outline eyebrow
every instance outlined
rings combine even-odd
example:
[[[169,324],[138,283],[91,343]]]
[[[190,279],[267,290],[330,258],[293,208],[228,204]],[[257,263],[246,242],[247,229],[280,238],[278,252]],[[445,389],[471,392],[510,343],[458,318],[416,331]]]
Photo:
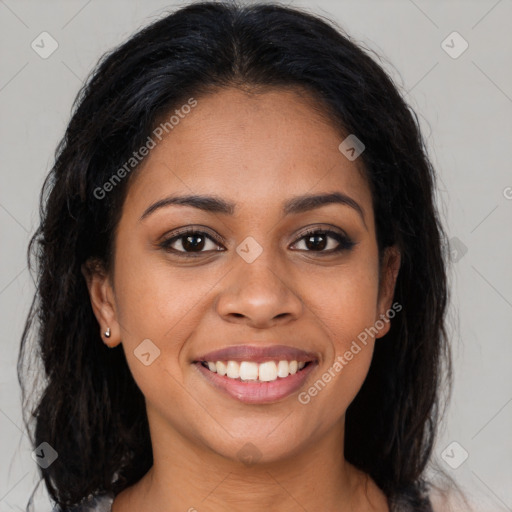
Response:
[[[147,208],[140,218],[141,221],[157,210],[161,208],[173,205],[179,205],[190,206],[207,212],[233,215],[236,208],[236,204],[215,196],[205,195],[187,195],[183,196],[170,196],[154,203]],[[308,194],[294,197],[286,201],[283,206],[283,215],[286,216],[306,212],[330,204],[340,204],[348,206],[355,210],[361,217],[366,227],[364,211],[360,205],[352,198],[340,192],[327,193],[314,195]]]

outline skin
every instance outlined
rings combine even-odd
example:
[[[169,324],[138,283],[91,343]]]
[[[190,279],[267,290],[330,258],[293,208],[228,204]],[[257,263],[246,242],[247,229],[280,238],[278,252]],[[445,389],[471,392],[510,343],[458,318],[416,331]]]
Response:
[[[269,89],[257,94],[230,88],[197,98],[198,104],[148,155],[130,183],[116,235],[113,272],[85,271],[92,304],[102,333],[110,326],[111,336],[103,341],[113,347],[121,342],[133,377],[145,396],[155,464],[139,482],[116,496],[112,512],[239,511],[389,511],[385,497],[373,481],[343,459],[345,412],[366,378],[375,343],[389,331],[389,322],[306,406],[297,400],[297,393],[271,404],[246,405],[214,389],[191,362],[202,353],[238,344],[268,345],[285,344],[318,354],[318,365],[300,391],[306,390],[341,357],[364,329],[374,325],[391,306],[401,256],[396,248],[387,248],[380,272],[371,194],[358,160],[350,161],[337,149],[344,137],[305,93],[287,89]],[[159,241],[185,226],[204,227],[226,239],[222,244],[208,240],[197,258],[180,257],[158,246]],[[235,215],[206,212],[189,206],[173,205],[160,208],[141,220],[145,209],[172,194],[211,194],[236,203]],[[333,203],[302,213],[283,216],[282,203],[294,196],[338,191],[349,196],[360,205],[365,219],[352,207]],[[352,249],[329,255],[321,255],[339,243],[327,237],[328,247],[308,249],[303,233],[305,226],[344,232],[356,243]],[[149,339],[160,349],[160,356],[146,367],[133,353],[144,339]],[[250,235],[264,250],[251,264],[239,256],[235,248]],[[252,465],[243,464],[237,452],[249,442],[258,449],[260,459]],[[171,246],[186,255],[181,237]]]

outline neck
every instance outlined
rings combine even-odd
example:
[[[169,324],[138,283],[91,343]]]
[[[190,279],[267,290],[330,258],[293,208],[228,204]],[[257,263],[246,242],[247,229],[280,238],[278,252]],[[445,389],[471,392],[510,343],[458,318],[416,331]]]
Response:
[[[224,512],[228,509],[234,512],[260,512],[264,510],[278,510],[282,512],[296,512],[300,510],[324,510],[344,512],[375,511],[388,511],[383,495],[371,481],[368,489],[368,478],[345,460],[343,454],[344,431],[343,423],[334,425],[332,429],[317,440],[278,460],[249,463],[229,459],[218,454],[190,439],[164,428],[152,429],[151,436],[153,445],[154,465],[138,483],[122,492],[114,502],[112,512],[149,512],[153,510],[164,512],[186,511],[191,512]],[[368,502],[368,490],[374,498]]]

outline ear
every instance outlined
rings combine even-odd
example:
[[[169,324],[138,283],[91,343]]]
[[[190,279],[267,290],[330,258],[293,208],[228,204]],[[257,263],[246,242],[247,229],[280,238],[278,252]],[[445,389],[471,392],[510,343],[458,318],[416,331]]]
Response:
[[[99,324],[100,334],[105,344],[111,348],[116,346],[121,343],[120,334],[120,327],[117,320],[115,297],[110,278],[102,263],[96,259],[92,259],[83,264],[81,268],[82,273],[86,281],[93,311]],[[105,336],[106,329],[110,329],[110,337]]]
[[[389,331],[391,321],[386,313],[391,307],[395,289],[396,282],[400,268],[401,258],[400,250],[395,246],[385,248],[380,271],[379,291],[377,305],[377,313],[378,317],[375,319],[376,327],[379,331],[375,338],[381,338]],[[378,328],[382,324],[384,324],[382,328]]]

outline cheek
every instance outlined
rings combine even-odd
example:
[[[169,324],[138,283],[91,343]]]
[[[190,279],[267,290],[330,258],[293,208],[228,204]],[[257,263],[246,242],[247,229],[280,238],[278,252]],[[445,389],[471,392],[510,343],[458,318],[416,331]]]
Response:
[[[313,378],[298,396],[298,401],[304,409],[308,428],[315,429],[321,424],[321,430],[328,429],[333,425],[338,423],[344,417],[349,406],[357,395],[367,376],[373,355],[374,341],[365,330],[371,323],[370,318],[372,309],[360,294],[357,299],[349,294],[349,290],[345,288],[346,295],[340,292],[339,299],[335,304],[337,310],[328,317],[323,317],[331,340],[330,350],[325,351],[326,360],[321,365]]]
[[[375,340],[375,333],[372,329],[375,323],[377,311],[378,281],[378,275],[369,272],[359,275],[353,274],[345,283],[344,289],[339,289],[340,298],[338,314],[333,317],[334,322],[330,328],[337,333],[334,354],[333,368],[339,376],[339,385],[345,389],[344,393],[353,399],[366,377],[372,358]]]
[[[328,275],[324,272],[315,276],[309,275],[302,293],[309,307],[320,320],[328,337],[331,341],[334,353],[341,354],[350,349],[351,342],[373,325],[377,317],[378,281],[378,268],[377,257],[368,257],[361,251],[349,259],[346,264],[332,268]]]
[[[199,321],[198,316],[202,314],[197,294],[207,287],[205,283],[198,283],[198,287],[169,271],[164,272],[161,265],[147,257],[137,257],[136,251],[126,252],[116,260],[116,292],[117,314],[121,329],[122,345],[128,366],[135,381],[150,404],[157,404],[160,400],[164,411],[172,403],[181,407],[186,405],[186,399],[181,391],[183,379],[180,357],[182,347]]]
[[[206,266],[176,270],[172,268],[164,258],[149,256],[142,243],[135,241],[124,243],[120,236],[115,268],[116,311],[121,330],[122,341],[127,361],[134,377],[141,388],[149,389],[155,385],[160,386],[164,380],[168,389],[170,385],[167,369],[179,383],[183,380],[182,371],[185,366],[181,357],[182,349],[197,327],[208,313],[209,297],[223,274]],[[139,359],[141,343],[145,343],[149,347],[150,359],[157,354],[151,366],[145,367]]]
[[[348,350],[350,361],[347,357],[346,351],[342,354],[337,354],[333,361],[329,361],[309,384],[305,390],[298,395],[299,402],[307,412],[306,421],[310,423],[311,429],[320,423],[324,428],[328,428],[344,417],[349,406],[357,395],[367,376],[372,356],[373,347],[369,344],[365,348],[361,346],[354,351],[354,346]]]
[[[319,373],[306,391],[302,403],[317,403],[312,407],[318,407],[318,413],[322,415],[327,423],[343,414],[360,389],[367,375],[372,358],[375,341],[373,327],[376,319],[378,290],[378,272],[376,252],[374,257],[359,257],[351,259],[347,265],[334,269],[329,279],[324,279],[322,287],[310,285],[305,294],[309,299],[308,309],[312,310],[319,320],[329,341],[329,347],[325,352],[326,360],[322,362]]]
[[[124,334],[123,343],[132,344],[146,338],[152,338],[157,344],[174,337],[173,332],[189,320],[189,313],[194,314],[194,306],[200,297],[206,295],[214,282],[211,274],[205,274],[192,268],[176,271],[153,249],[148,250],[146,241],[142,240],[124,238],[119,236],[115,270],[115,279],[117,314]]]

